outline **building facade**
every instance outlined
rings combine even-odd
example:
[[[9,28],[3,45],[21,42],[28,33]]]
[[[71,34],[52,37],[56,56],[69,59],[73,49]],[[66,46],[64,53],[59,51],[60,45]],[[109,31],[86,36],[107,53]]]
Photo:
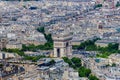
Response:
[[[0,37],[0,50],[3,50],[1,49],[6,48],[7,40],[7,38],[5,37]]]
[[[52,56],[57,57],[66,57],[67,55],[67,57],[72,55],[72,46],[71,42],[72,38],[72,34],[68,33],[64,33],[66,32],[58,34],[53,35],[54,45],[54,55]]]

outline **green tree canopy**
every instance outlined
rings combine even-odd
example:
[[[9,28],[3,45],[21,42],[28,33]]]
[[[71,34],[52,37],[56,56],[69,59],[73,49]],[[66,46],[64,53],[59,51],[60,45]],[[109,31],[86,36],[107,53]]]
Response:
[[[89,80],[100,80],[96,77],[97,76],[91,75],[87,78],[89,78]]]
[[[74,64],[76,67],[80,67],[81,65],[81,59],[76,57],[73,57],[71,60]]]
[[[98,4],[94,6],[95,9],[98,8],[102,7],[102,4]]]
[[[55,63],[56,62],[52,59],[50,62],[50,65],[54,65]]]
[[[91,70],[86,68],[82,66],[81,66],[78,71],[79,72],[79,76],[82,77],[88,77],[90,75],[91,71]]]
[[[119,1],[118,3],[117,1],[116,7],[119,7],[120,5]]]
[[[71,60],[67,57],[63,57],[63,60],[67,63],[68,63],[70,67],[72,64]]]
[[[44,27],[40,27],[36,29],[38,30],[36,31],[43,33],[44,35],[45,31]]]

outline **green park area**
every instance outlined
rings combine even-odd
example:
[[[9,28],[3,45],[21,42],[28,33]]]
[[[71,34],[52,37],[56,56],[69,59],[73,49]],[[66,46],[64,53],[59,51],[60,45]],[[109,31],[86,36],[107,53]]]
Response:
[[[21,56],[24,56],[24,59],[29,60],[36,61],[41,58],[46,56],[35,56],[31,57],[33,56],[28,56],[24,54],[24,51],[33,51],[34,52],[38,50],[53,50],[53,42],[51,34],[46,34],[45,31],[44,27],[39,27],[41,28],[37,28],[37,32],[38,31],[44,34],[45,37],[47,41],[48,42],[43,45],[39,45],[35,46],[34,44],[26,45],[23,44],[22,49],[21,50],[15,49],[3,49],[3,51],[9,52],[16,53]],[[77,49],[78,50],[83,49],[87,51],[97,51],[100,53],[96,55],[98,56],[97,57],[107,58],[108,56],[114,53],[119,53],[120,51],[119,49],[118,51],[119,44],[117,43],[110,43],[108,46],[104,47],[96,46],[95,42],[98,40],[99,40],[99,38],[95,38],[97,39],[89,40],[85,41],[80,44],[81,45],[73,46],[73,49]]]
[[[47,41],[48,42],[43,45],[39,45],[35,46],[34,44],[26,45],[24,45],[23,43],[22,48],[21,50],[17,49],[8,49],[4,48],[2,51],[13,53],[16,53],[21,56],[26,60],[30,60],[34,62],[35,62],[41,58],[42,58],[46,57],[44,55],[36,56],[31,56],[25,55],[25,53],[23,52],[28,51],[33,51],[34,52],[38,50],[53,50],[53,42],[51,34],[47,34],[49,35],[45,34],[45,32],[44,27],[41,27],[37,29],[39,32],[43,33]]]
[[[48,41],[43,45],[39,45],[35,46],[34,44],[26,45],[28,46],[24,45],[23,44],[22,51],[34,51],[32,52],[39,50],[53,50],[53,44],[52,35],[50,34],[46,34],[45,31],[44,27],[41,27],[37,28],[37,31],[42,33],[43,35],[44,33],[45,39]]]
[[[4,47],[3,51],[13,53],[19,54],[18,55],[23,57],[24,60],[30,60],[34,62],[35,62],[41,58],[45,58],[47,56],[42,55],[36,56],[31,56],[25,55],[24,51],[17,49],[5,49]]]
[[[97,54],[97,57],[107,58],[108,56],[115,53],[119,53],[120,52],[119,48],[118,50],[119,44],[117,43],[109,43],[108,46],[104,47],[97,46],[95,43],[98,39],[99,41],[99,38],[95,38],[97,39],[89,40],[85,41],[80,44],[81,45],[73,46],[73,49],[78,49],[78,50],[82,49],[88,51],[98,51],[99,54]]]
[[[99,80],[97,77],[91,74],[91,70],[83,66],[82,67],[81,59],[76,57],[71,58],[73,59],[66,58],[68,57],[63,57],[63,60],[67,63],[68,63],[70,67],[71,67],[77,71],[78,71],[79,75],[79,77],[86,77],[90,80]]]
[[[110,43],[108,46],[104,47],[97,46],[95,43],[97,40],[100,40],[100,38],[95,38],[97,39],[89,40],[85,41],[80,44],[81,45],[73,46],[73,49],[79,49],[77,50],[83,49],[87,51],[97,51],[100,53],[96,55],[98,56],[97,57],[107,58],[108,56],[114,53],[119,53],[120,51],[119,49],[118,51],[119,44],[117,43]],[[44,50],[53,50],[53,42],[51,34],[46,34],[45,32],[45,28],[44,27],[41,27],[37,28],[37,31],[43,33],[47,41],[48,42],[43,45],[40,45],[36,46],[32,44],[27,46],[25,45],[23,45],[23,47],[22,51],[29,51]]]

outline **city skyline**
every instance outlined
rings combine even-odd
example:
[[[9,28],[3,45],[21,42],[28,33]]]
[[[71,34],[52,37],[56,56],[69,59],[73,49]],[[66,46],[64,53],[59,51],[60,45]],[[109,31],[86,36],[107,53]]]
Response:
[[[0,0],[0,58],[0,80],[120,80],[120,0]]]

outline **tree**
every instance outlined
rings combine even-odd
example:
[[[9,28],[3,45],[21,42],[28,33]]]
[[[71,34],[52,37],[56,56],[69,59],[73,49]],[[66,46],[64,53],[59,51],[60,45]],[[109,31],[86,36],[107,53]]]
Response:
[[[89,80],[100,80],[96,77],[97,76],[91,75],[87,78],[89,78]]]
[[[49,65],[54,65],[55,63],[56,62],[52,59],[49,63],[51,64]]]
[[[22,46],[22,51],[27,51],[28,49],[28,48],[24,43]]]
[[[120,5],[119,1],[118,3],[117,1],[116,7],[119,7]]]
[[[102,7],[102,4],[98,4],[94,6],[94,9]]]
[[[83,42],[78,46],[74,46],[75,50],[76,48],[79,49],[84,49],[90,51],[92,51],[97,50],[97,46],[95,44],[96,41],[99,40],[100,40],[100,38],[96,38],[92,40],[88,40]]]
[[[91,74],[91,70],[87,68],[86,68],[83,66],[81,66],[81,59],[76,57],[74,57],[71,59],[70,59],[67,57],[63,57],[64,62],[68,63],[69,65],[69,66],[78,71],[80,77],[87,77]]]
[[[78,69],[79,75],[81,77],[88,77],[90,75],[91,71],[91,70],[86,68],[82,66]]]
[[[67,57],[63,57],[64,62],[68,63],[70,67],[71,65],[72,67],[72,63],[71,60]]]
[[[50,34],[46,35],[45,33],[45,37],[47,41],[52,43],[53,42],[52,35]]]
[[[41,58],[45,58],[45,56],[43,55],[35,56],[31,56],[25,55],[24,58],[26,60],[30,60],[34,62],[35,62]]]
[[[79,45],[73,45],[72,47],[74,50],[79,48]]]
[[[112,67],[115,67],[117,65],[114,63],[113,62]]]
[[[38,30],[36,31],[43,33],[44,35],[45,31],[44,27],[40,27],[36,29]]]
[[[33,51],[33,52],[37,50],[36,46],[33,44],[31,44],[27,46],[23,44],[22,49],[22,51]]]
[[[73,57],[71,60],[74,64],[76,67],[80,67],[81,65],[81,59],[76,57]]]
[[[2,66],[4,65],[0,63],[0,68],[4,67]]]
[[[24,56],[25,55],[24,52],[18,49],[5,49],[4,47],[3,51],[12,53],[16,53],[21,56]]]
[[[44,34],[45,38],[47,41],[48,42],[44,44],[46,45],[39,45],[38,44],[37,49],[47,50],[49,50],[53,49],[53,42],[52,35],[50,34],[46,34],[45,31],[44,27],[39,27],[41,28],[37,28],[37,32],[38,31]]]
[[[109,43],[108,46],[108,50],[112,51],[117,50],[118,50],[119,44],[117,43]]]

